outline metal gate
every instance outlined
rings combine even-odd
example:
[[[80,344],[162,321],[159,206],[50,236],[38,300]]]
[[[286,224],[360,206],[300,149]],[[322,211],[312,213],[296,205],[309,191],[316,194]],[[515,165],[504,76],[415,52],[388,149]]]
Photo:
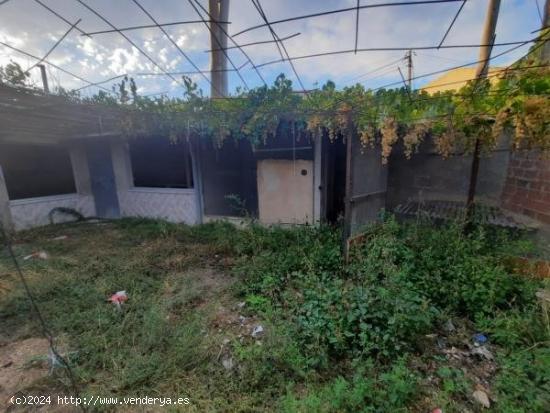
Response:
[[[348,135],[346,146],[346,198],[345,221],[345,235],[346,239],[358,234],[365,225],[378,219],[381,211],[385,206],[388,175],[387,165],[382,163],[380,146],[370,147],[363,147],[356,132]]]

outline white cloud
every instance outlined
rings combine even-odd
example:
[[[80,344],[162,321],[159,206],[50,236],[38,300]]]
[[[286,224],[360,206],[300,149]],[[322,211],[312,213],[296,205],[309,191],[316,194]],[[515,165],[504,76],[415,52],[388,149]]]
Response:
[[[459,3],[436,5],[367,9],[360,12],[359,47],[410,46],[437,44],[458,8]],[[130,72],[159,72],[158,68],[117,33],[98,35],[88,38],[73,30],[48,59],[54,63],[85,78],[95,81]],[[24,8],[14,1],[3,4],[0,16],[0,40],[41,57],[69,27],[31,0],[27,0]],[[355,12],[350,12],[274,25],[273,27],[281,38],[300,31],[301,35],[284,42],[291,56],[354,48],[355,35]],[[307,87],[330,78],[341,85],[404,55],[405,51],[393,52],[364,52],[297,60],[296,67]],[[524,40],[534,35],[529,33],[540,25],[533,0],[507,0],[502,3],[497,32],[497,41]],[[125,32],[130,38],[167,70],[176,71],[193,71],[193,67],[157,28]],[[210,57],[204,50],[211,48],[209,32],[202,22],[190,25],[170,26],[165,29],[179,47],[201,68],[208,68]],[[356,0],[279,0],[262,3],[269,19],[273,20],[330,9],[355,6]],[[474,0],[467,2],[445,44],[479,43],[487,0]],[[476,60],[478,50],[474,48],[419,51],[414,57],[414,73],[420,74]],[[117,25],[137,25],[148,23],[147,17],[129,2],[111,2],[107,0],[96,0],[98,10]],[[196,13],[185,1],[165,0],[162,7],[154,7],[154,1],[144,1],[144,5],[153,13],[158,21],[168,22],[180,19],[197,19]],[[233,0],[231,4],[229,32],[234,33],[263,22],[249,0]],[[72,21],[82,17],[79,27],[86,31],[105,30],[106,25],[73,1],[63,2],[63,9],[52,1],[48,4]],[[255,64],[281,58],[274,42],[245,48]],[[394,64],[382,70],[373,72],[359,79],[370,87],[400,79]],[[155,76],[151,79],[137,78],[138,86],[150,93],[171,89],[179,90],[172,80],[163,76]],[[295,81],[288,61],[259,69],[270,84],[281,71]],[[270,31],[264,28],[235,37],[239,44],[271,39]],[[33,63],[32,59],[0,46],[0,65],[12,59],[26,66]],[[52,72],[65,87],[82,86],[82,82],[67,75],[59,75],[52,68]],[[247,65],[242,71],[248,83],[254,86],[262,83],[251,66]],[[510,63],[525,52],[525,47],[494,62],[497,64]],[[239,50],[230,50],[230,56],[238,66],[246,60]],[[235,73],[230,73],[230,85],[232,89],[241,84]],[[205,91],[210,87],[199,74],[193,77]],[[506,49],[495,48],[495,54]]]

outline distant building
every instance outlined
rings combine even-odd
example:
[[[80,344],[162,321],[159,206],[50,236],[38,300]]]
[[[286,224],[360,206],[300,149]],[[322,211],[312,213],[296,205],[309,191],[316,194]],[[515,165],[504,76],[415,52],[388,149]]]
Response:
[[[434,94],[434,93],[454,90],[458,90],[467,84],[468,81],[475,78],[476,68],[470,68],[466,67],[464,68],[460,68],[448,71],[439,77],[433,80],[419,89],[424,90],[430,94]],[[497,67],[492,67],[488,69],[489,75],[502,71],[505,68]],[[496,83],[500,76],[493,76],[489,78],[492,83]]]

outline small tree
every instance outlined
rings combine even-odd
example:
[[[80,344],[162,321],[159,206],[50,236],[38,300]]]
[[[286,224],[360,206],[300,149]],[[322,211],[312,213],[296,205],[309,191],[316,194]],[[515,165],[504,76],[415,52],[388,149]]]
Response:
[[[27,86],[28,80],[30,77],[29,73],[24,71],[21,67],[17,62],[10,61],[5,67],[0,66],[0,83],[9,85],[14,86]]]

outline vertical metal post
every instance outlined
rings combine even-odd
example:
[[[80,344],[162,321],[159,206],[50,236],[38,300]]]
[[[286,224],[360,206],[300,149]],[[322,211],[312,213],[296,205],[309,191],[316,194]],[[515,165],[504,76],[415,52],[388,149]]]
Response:
[[[542,47],[541,58],[543,63],[550,63],[550,39],[547,38],[550,37],[550,0],[546,0],[544,9],[543,26],[545,29],[541,32],[546,38],[544,41],[545,45]]]
[[[38,66],[41,72],[42,83],[43,85],[43,89],[45,93],[49,93],[50,92],[49,89],[48,81],[47,77],[46,70],[45,66],[43,64],[39,64],[38,63],[37,68]]]
[[[412,50],[409,50],[407,56],[408,76],[408,87],[410,93],[412,90],[412,73],[413,69],[412,56]]]
[[[481,44],[486,46],[480,47],[479,62],[476,71],[476,79],[482,79],[486,77],[489,69],[489,61],[491,54],[495,36],[495,31],[497,23],[500,5],[500,0],[489,0],[489,2]],[[471,168],[470,181],[466,206],[467,210],[468,220],[472,217],[478,177],[480,159],[481,143],[478,137],[476,138],[472,162]]]
[[[351,236],[352,206],[353,173],[352,169],[353,165],[352,158],[353,152],[352,154],[353,137],[352,128],[349,128],[347,133],[346,142],[346,172],[345,195],[344,225],[342,239],[342,248],[344,257],[347,263],[349,256],[349,247],[348,240]]]

